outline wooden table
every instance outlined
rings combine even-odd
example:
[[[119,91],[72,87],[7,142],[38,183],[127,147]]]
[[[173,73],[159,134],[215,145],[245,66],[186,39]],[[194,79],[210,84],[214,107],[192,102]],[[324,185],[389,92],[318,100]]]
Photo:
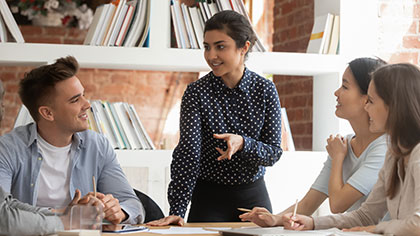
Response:
[[[218,223],[187,223],[183,226],[188,227],[230,227],[234,228],[243,227],[256,226],[255,224],[248,222],[222,222]],[[127,235],[140,236],[157,236],[161,235],[164,236],[163,234],[158,234],[147,232],[141,232],[137,233],[131,233]],[[193,235],[196,236],[216,236],[220,235],[216,230],[214,234],[199,234]],[[174,227],[174,225],[170,225],[172,226],[156,227],[151,227],[147,226],[151,229],[163,229],[171,227]],[[171,234],[170,236],[187,236],[187,234]],[[122,235],[124,234],[120,234],[114,233],[116,234],[102,234],[105,235]],[[189,236],[194,236],[192,235],[192,234],[188,234]]]

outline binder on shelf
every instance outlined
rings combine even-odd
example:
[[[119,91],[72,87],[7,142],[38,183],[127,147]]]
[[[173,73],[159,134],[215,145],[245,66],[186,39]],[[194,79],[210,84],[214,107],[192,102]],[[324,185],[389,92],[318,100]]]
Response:
[[[9,30],[11,34],[17,43],[23,43],[25,42],[22,34],[6,2],[6,0],[0,0],[0,14],[3,18],[5,24]]]
[[[103,24],[104,19],[107,9],[107,4],[105,5],[101,5],[96,8],[92,22],[90,26],[87,34],[83,44],[88,45],[95,45],[91,42],[95,42],[97,37],[99,33],[100,28],[99,26],[102,22]],[[96,35],[96,39],[95,37]]]
[[[324,52],[324,48],[328,49],[329,43],[329,39],[331,36],[331,30],[333,22],[334,17],[331,13],[327,13],[326,15],[319,16],[314,19],[314,23],[311,34],[306,53],[314,53],[321,54]]]

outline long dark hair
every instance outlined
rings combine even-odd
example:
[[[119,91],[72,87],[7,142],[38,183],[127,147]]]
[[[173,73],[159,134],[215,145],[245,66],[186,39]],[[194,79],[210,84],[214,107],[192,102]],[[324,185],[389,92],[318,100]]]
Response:
[[[414,147],[420,143],[420,72],[419,68],[410,64],[403,63],[399,64],[393,64],[382,67],[375,71],[372,75],[372,80],[375,86],[378,95],[388,107],[389,111],[388,118],[386,124],[386,131],[389,135],[390,139],[390,145],[389,149],[395,159],[393,170],[387,190],[387,196],[392,199],[395,195],[398,184],[397,166],[400,159],[410,154]]]
[[[386,62],[381,59],[377,58],[373,58],[361,57],[363,58],[359,58],[352,60],[349,64],[350,69],[360,89],[361,94],[366,95],[371,78],[371,73],[377,69],[377,68],[386,64]]]
[[[256,40],[256,36],[250,23],[244,16],[234,11],[230,10],[226,10],[217,13],[210,18],[210,19],[206,21],[204,31],[204,35],[207,31],[214,30],[221,30],[225,32],[230,37],[234,40],[237,48],[241,48],[245,46],[246,41],[250,41],[250,46],[248,51],[245,55],[245,59],[247,57],[248,53],[254,45]]]

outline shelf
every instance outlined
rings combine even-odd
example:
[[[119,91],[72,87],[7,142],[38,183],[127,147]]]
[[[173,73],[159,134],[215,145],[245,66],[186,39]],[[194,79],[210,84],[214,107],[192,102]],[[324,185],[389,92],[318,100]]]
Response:
[[[204,59],[203,50],[193,49],[177,49],[173,48],[165,49],[136,48],[118,47],[108,47],[77,45],[46,44],[28,43],[21,44],[13,43],[0,43],[0,65],[6,65],[37,66],[52,62],[57,58],[69,55],[75,56],[82,68],[124,69],[143,70],[166,71],[197,72],[210,70]],[[344,64],[340,56],[334,55],[323,55],[299,53],[268,52],[262,53],[256,52],[249,55],[249,60],[245,63],[252,69],[261,73],[289,75],[306,75],[310,76],[315,75],[339,72]]]

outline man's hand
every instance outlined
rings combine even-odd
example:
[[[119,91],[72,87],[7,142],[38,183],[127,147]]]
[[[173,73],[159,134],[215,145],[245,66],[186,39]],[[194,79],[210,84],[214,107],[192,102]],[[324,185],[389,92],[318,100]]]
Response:
[[[170,216],[165,217],[158,220],[156,220],[146,223],[147,225],[152,226],[164,226],[168,225],[173,224],[181,226],[185,225],[184,224],[184,220],[182,217],[174,215],[170,215]]]
[[[225,151],[217,147],[216,148],[216,149],[221,155],[216,159],[219,161],[226,159],[231,160],[232,156],[238,151],[243,149],[244,144],[244,140],[242,136],[234,134],[228,133],[224,133],[226,134],[214,134],[213,137],[217,139],[222,139],[226,141],[228,149]]]
[[[119,205],[119,200],[113,197],[112,194],[105,194],[97,192],[96,194],[96,198],[100,200],[103,205],[104,212],[105,216],[104,218],[109,221],[113,224],[118,224],[125,220],[128,216],[121,208],[120,203]],[[94,193],[93,192],[89,192],[84,198],[88,196],[93,197],[94,197]]]

